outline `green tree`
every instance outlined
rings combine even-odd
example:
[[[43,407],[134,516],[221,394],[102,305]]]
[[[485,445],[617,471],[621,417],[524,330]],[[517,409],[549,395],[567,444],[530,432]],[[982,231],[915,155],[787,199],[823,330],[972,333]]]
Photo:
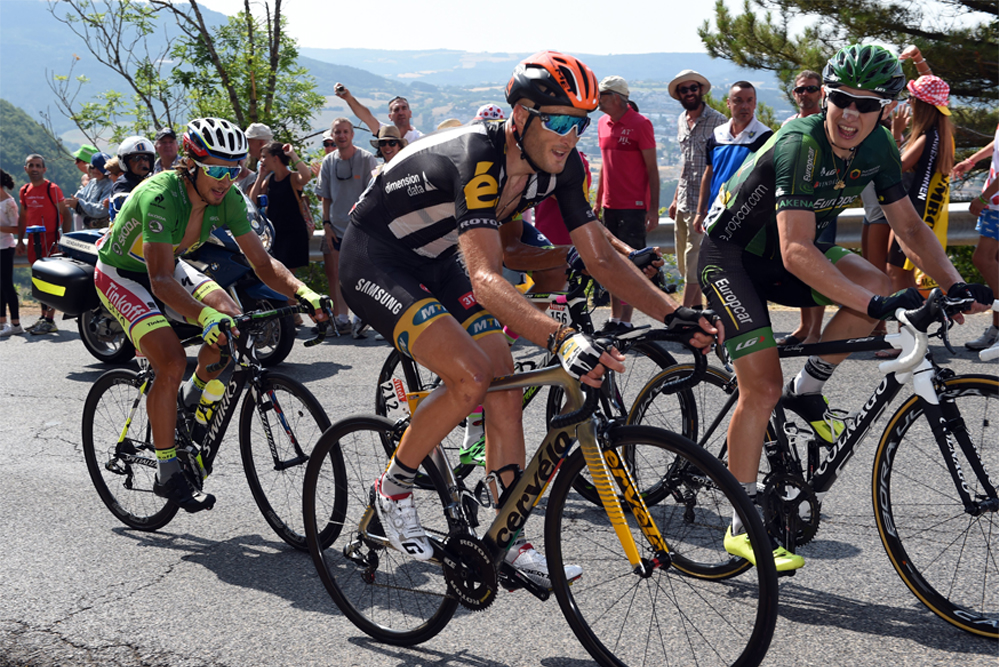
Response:
[[[208,26],[197,0],[110,0],[100,3],[89,0],[49,0],[49,11],[79,36],[96,59],[124,79],[124,90],[104,91],[80,103],[88,79],[72,73],[53,77],[52,87],[60,100],[60,110],[80,128],[92,143],[120,140],[129,133],[149,135],[164,125],[179,129],[191,117],[211,115],[228,118],[243,128],[253,122],[266,122],[288,138],[295,129],[308,127],[308,120],[324,100],[315,91],[315,83],[297,63],[298,51],[294,41],[283,34],[282,0],[255,0],[253,13],[250,0],[244,0],[244,10],[220,26]]]
[[[773,71],[783,83],[790,102],[794,76],[803,69],[821,71],[824,64],[839,48],[852,43],[877,41],[892,46],[900,53],[909,43],[917,45],[935,73],[950,84],[952,97],[956,98],[954,120],[957,127],[956,142],[961,147],[978,148],[990,141],[997,122],[998,69],[997,0],[937,0],[933,3],[916,3],[905,0],[840,0],[833,5],[826,0],[744,0],[741,14],[732,13],[722,0],[716,0],[714,27],[708,20],[698,32],[710,56],[729,60],[743,67]],[[791,34],[790,26],[793,20],[806,18],[810,25],[797,35]],[[907,60],[903,67],[908,77],[917,76],[913,64]]]
[[[46,178],[59,186],[68,197],[79,189],[81,173],[75,166],[65,147],[46,132],[45,128],[23,110],[4,99],[0,100],[0,166],[12,176],[18,188],[29,180],[23,168],[26,156],[33,153],[41,154],[46,160]]]

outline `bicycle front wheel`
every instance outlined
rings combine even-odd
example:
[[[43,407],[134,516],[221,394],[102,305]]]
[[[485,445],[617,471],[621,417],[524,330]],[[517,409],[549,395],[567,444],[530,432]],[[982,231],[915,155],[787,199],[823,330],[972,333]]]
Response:
[[[960,470],[974,507],[966,507],[916,395],[907,400],[889,421],[876,453],[872,482],[875,517],[882,543],[897,573],[916,596],[935,614],[965,631],[993,638],[998,638],[998,552],[1000,537],[995,483],[998,478],[998,382],[996,376],[960,376],[947,379],[939,396],[950,425],[967,429],[966,437],[975,447],[994,488],[985,488],[959,444],[957,434],[953,435],[949,455]],[[949,416],[947,403],[953,401],[955,413]]]
[[[95,382],[85,401],[82,424],[82,447],[90,476],[100,497],[112,514],[127,526],[144,531],[154,531],[168,524],[178,511],[178,507],[152,492],[158,465],[146,409],[146,394],[141,391],[142,380],[137,372],[126,369],[115,369],[104,374]]]
[[[240,447],[244,470],[254,498],[264,518],[279,537],[295,549],[307,550],[302,512],[302,490],[306,465],[313,447],[330,424],[329,418],[314,395],[301,383],[287,376],[268,372],[259,386],[250,388],[241,408],[239,432]],[[321,538],[332,541],[334,528],[332,523]]]
[[[771,546],[758,515],[745,492],[717,459],[679,435],[650,427],[626,426],[612,429],[607,447],[623,457],[630,450],[641,460],[669,459],[682,463],[691,482],[711,484],[713,503],[705,502],[707,494],[699,491],[696,504],[667,500],[647,509],[669,548],[669,554],[658,553],[643,534],[622,495],[626,521],[647,568],[647,577],[633,571],[606,511],[579,494],[573,483],[587,469],[583,457],[576,451],[561,468],[548,503],[545,531],[549,570],[560,606],[576,636],[600,665],[684,664],[740,666],[759,665],[771,642],[777,615],[778,582],[772,558],[762,558],[756,568],[724,551],[723,540],[735,507],[745,524],[756,554],[771,554]],[[570,588],[562,564],[575,564],[583,567],[583,577]]]
[[[340,610],[360,629],[377,640],[394,645],[414,645],[431,639],[445,627],[457,608],[458,600],[449,594],[441,563],[434,561],[418,561],[388,545],[370,502],[374,481],[385,469],[388,459],[384,451],[383,437],[393,442],[399,438],[392,421],[378,417],[349,417],[326,431],[317,444],[306,470],[303,507],[308,546],[321,580]],[[442,481],[434,466],[425,466],[425,472],[434,489],[414,488],[414,497],[422,524],[429,535],[443,539],[449,529],[442,507],[450,502]],[[330,465],[338,449],[345,465],[346,477],[337,475]],[[326,546],[321,537],[328,524],[334,525],[337,538]]]

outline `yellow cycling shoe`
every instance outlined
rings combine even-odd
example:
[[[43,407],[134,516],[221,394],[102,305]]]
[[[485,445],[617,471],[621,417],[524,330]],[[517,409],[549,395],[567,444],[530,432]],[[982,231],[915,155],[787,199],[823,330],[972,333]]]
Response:
[[[731,554],[743,558],[756,565],[756,560],[747,533],[742,533],[734,537],[731,533],[731,525],[727,529],[724,541],[724,549]],[[779,546],[772,552],[777,572],[789,571],[801,568],[804,564],[804,559],[800,555],[794,554]]]

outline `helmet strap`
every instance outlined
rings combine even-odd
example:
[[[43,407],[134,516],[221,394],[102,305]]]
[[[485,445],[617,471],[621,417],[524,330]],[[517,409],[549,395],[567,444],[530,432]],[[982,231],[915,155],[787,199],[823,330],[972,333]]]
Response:
[[[528,155],[522,142],[521,134],[517,129],[512,115],[510,121],[515,142],[520,152],[520,158],[526,161],[531,168],[536,172],[543,172],[543,170],[535,164],[533,160]],[[535,117],[529,114],[524,127],[524,133],[526,134],[527,130],[534,118]]]
[[[197,186],[198,171],[201,169],[196,165],[192,165],[184,170],[184,173],[198,197],[202,199],[203,202],[208,203],[201,194]]]

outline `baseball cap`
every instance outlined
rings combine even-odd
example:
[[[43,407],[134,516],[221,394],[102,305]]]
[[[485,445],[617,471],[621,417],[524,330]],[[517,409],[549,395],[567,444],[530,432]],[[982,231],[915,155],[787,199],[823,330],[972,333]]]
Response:
[[[625,97],[629,97],[629,89],[626,80],[619,76],[614,75],[603,78],[599,84],[599,92],[611,92],[616,93]]]
[[[171,137],[176,139],[176,134],[174,130],[170,127],[166,127],[158,130],[155,136],[154,141],[158,141],[165,137]]]
[[[251,123],[246,129],[245,134],[247,139],[261,139],[269,141],[273,139],[273,132],[268,126],[262,123]]]
[[[90,163],[94,168],[98,169],[101,173],[106,175],[108,173],[105,166],[107,161],[111,159],[110,155],[101,152],[97,152],[90,158]]]
[[[934,75],[924,75],[907,83],[907,87],[912,96],[928,104],[934,105],[942,114],[950,116],[951,112],[948,106],[949,101],[950,87],[945,81]]]
[[[76,159],[89,163],[93,155],[99,152],[95,146],[87,144],[83,144],[72,156]]]

